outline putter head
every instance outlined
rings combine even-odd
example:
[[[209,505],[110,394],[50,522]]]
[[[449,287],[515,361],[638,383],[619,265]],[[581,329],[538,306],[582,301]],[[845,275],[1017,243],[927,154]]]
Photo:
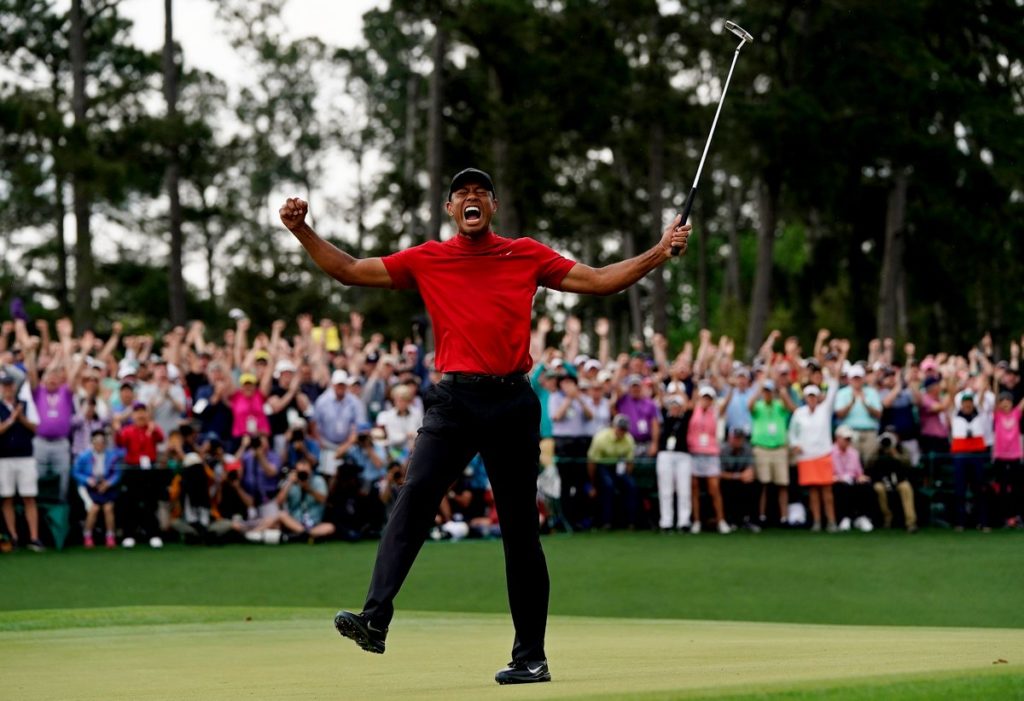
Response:
[[[753,36],[748,32],[731,20],[727,20],[724,24],[725,28],[737,36],[743,41],[749,43],[753,43]]]

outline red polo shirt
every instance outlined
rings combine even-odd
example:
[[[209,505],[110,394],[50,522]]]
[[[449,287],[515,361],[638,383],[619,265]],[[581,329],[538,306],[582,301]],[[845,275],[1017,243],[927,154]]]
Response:
[[[383,262],[396,289],[418,289],[432,321],[436,345],[435,366],[441,372],[464,372],[501,375],[528,371],[532,364],[529,352],[532,304],[538,285],[556,289],[575,263],[531,238],[508,239],[489,232],[476,240],[459,234],[445,242],[430,242],[384,257]]]

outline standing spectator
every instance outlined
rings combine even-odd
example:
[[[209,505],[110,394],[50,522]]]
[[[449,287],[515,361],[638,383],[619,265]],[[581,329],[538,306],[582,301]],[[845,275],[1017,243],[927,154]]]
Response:
[[[915,408],[918,401],[915,390],[907,386],[911,377],[916,374],[916,370],[907,368],[908,382],[904,382],[904,374],[897,369],[887,367],[882,372],[881,386],[884,390],[882,401],[883,408],[880,422],[882,426],[892,427],[893,432],[897,434],[913,466],[919,466],[921,452],[918,440],[919,431]]]
[[[630,420],[630,432],[636,445],[637,457],[655,457],[658,449],[660,426],[660,411],[656,403],[648,396],[644,395],[644,378],[639,374],[632,374],[627,379],[627,393],[618,400],[615,407],[617,414],[627,416]]]
[[[149,538],[150,547],[157,548],[163,547],[157,516],[158,502],[164,499],[166,494],[165,475],[153,471],[157,458],[157,446],[166,439],[160,428],[151,421],[147,405],[137,402],[133,407],[131,424],[122,428],[117,435],[115,444],[125,450],[125,465],[127,469],[124,476],[129,526],[124,529],[127,534],[121,544],[129,549],[136,544],[136,536]]]
[[[994,419],[994,443],[992,457],[994,465],[995,479],[999,491],[1001,516],[1008,527],[1021,527],[1024,514],[1024,470],[1021,434],[1022,412],[1024,412],[1024,399],[1014,405],[1012,392],[1005,391],[1000,393]]]
[[[692,508],[691,495],[691,457],[687,450],[687,435],[691,413],[686,405],[686,398],[680,395],[670,395],[666,401],[667,409],[659,441],[659,450],[656,460],[656,471],[659,501],[659,528],[664,532],[669,532],[674,528],[681,530],[690,528]]]
[[[152,373],[152,382],[142,385],[139,389],[137,395],[137,401],[144,403],[149,407],[151,419],[160,429],[165,437],[178,427],[186,407],[186,398],[185,391],[176,380],[171,378],[171,366],[161,360],[154,365]],[[163,451],[164,445],[162,440],[157,449]],[[178,373],[176,367],[173,372]]]
[[[257,435],[270,436],[270,426],[264,407],[266,401],[264,396],[257,386],[257,378],[255,374],[249,373],[244,373],[238,378],[242,388],[230,394],[229,402],[233,416],[232,437],[237,441],[246,435],[253,436]]]
[[[871,481],[864,472],[859,454],[852,446],[853,432],[847,427],[840,427],[836,430],[832,453],[832,459],[834,471],[834,481],[833,488],[840,531],[848,531],[853,526],[864,532],[873,531],[873,525],[867,514],[869,510],[872,493]]]
[[[753,533],[758,533],[762,530],[756,522],[757,502],[760,490],[756,480],[753,454],[745,432],[740,428],[734,428],[729,431],[727,440],[721,451],[722,472],[720,484],[727,523],[737,524]]]
[[[968,507],[967,500],[967,489],[969,485],[974,499],[974,511],[978,527],[985,532],[991,531],[988,521],[988,498],[989,487],[984,473],[987,460],[985,437],[987,429],[986,421],[975,405],[975,395],[969,391],[963,391],[960,396],[959,408],[952,420],[951,433],[952,440],[951,445],[954,467],[954,484],[956,515],[956,530],[960,532],[964,529]]]
[[[558,390],[548,395],[548,411],[551,421],[555,447],[556,462],[561,480],[561,505],[565,518],[576,528],[584,527],[588,518],[585,499],[585,485],[587,481],[587,455],[591,441],[586,430],[588,421],[594,417],[589,403],[584,400],[576,377],[568,372],[563,372],[558,379]]]
[[[312,405],[308,398],[300,390],[300,383],[297,368],[290,360],[283,359],[276,362],[273,374],[273,383],[266,402],[270,411],[268,419],[275,452],[282,453],[286,444],[286,436],[291,422],[306,415]]]
[[[820,388],[816,385],[807,385],[803,391],[805,404],[797,408],[792,417],[789,428],[789,443],[797,462],[799,484],[808,488],[813,531],[821,531],[822,506],[824,506],[828,532],[833,533],[838,530],[832,490],[834,478],[834,468],[832,460],[832,407],[836,391],[834,382],[830,382],[827,396],[822,400]]]
[[[201,432],[205,434],[213,433],[217,435],[221,442],[233,449],[237,444],[233,437],[234,419],[230,403],[230,399],[233,392],[229,374],[221,362],[215,361],[208,364],[208,382],[202,385],[193,397],[193,412],[199,419]]]
[[[88,397],[80,400],[80,409],[72,419],[72,436],[71,443],[73,459],[77,460],[79,456],[91,448],[93,434],[97,431],[105,431],[108,422],[98,415],[98,407],[95,399]]]
[[[952,406],[953,392],[942,395],[943,383],[939,377],[927,375],[921,385],[922,390],[918,396],[918,409],[920,420],[920,449],[929,468],[933,469],[937,461],[944,458],[949,452],[949,429],[947,413]],[[922,363],[922,371],[926,364]]]
[[[725,405],[715,407],[716,393],[713,387],[705,385],[699,389],[697,402],[692,412],[687,431],[687,443],[692,463],[692,520],[691,533],[701,533],[700,502],[700,481],[704,480],[711,498],[719,533],[724,534],[730,533],[731,529],[725,518],[720,487],[721,466],[720,461],[720,449],[717,437],[717,423]]]
[[[422,424],[423,418],[423,411],[412,404],[414,390],[408,385],[397,385],[391,391],[392,406],[379,412],[376,419],[376,424],[383,427],[386,431],[388,446],[392,452],[401,455],[403,460],[411,451],[417,432]]]
[[[319,396],[314,404],[314,416],[321,443],[320,472],[325,475],[333,476],[337,470],[340,459],[356,442],[358,425],[367,422],[366,409],[362,402],[349,392],[350,379],[347,372],[339,369],[334,371],[331,376],[332,388]]]
[[[904,513],[905,528],[909,533],[917,532],[917,521],[913,490],[910,480],[910,466],[909,459],[901,448],[898,437],[894,434],[884,433],[879,438],[879,448],[868,467],[868,473],[878,498],[879,507],[882,513],[884,527],[888,529],[892,526],[893,516],[889,503],[889,495],[895,490],[899,495]]]
[[[882,414],[882,403],[878,391],[865,383],[865,368],[859,365],[852,365],[847,374],[849,384],[839,390],[836,396],[834,413],[841,425],[851,428],[854,432],[853,444],[860,454],[863,460],[868,460],[876,452],[878,445],[879,421]]]
[[[41,480],[54,475],[58,480],[58,489],[57,498],[61,501],[66,501],[70,469],[70,438],[74,413],[73,394],[67,382],[63,381],[63,370],[58,368],[48,368],[44,374],[41,382],[33,385],[33,398],[39,414],[39,421],[33,444],[33,452]],[[34,372],[30,370],[29,375],[31,383],[34,376]]]
[[[14,376],[4,373],[0,378],[0,496],[5,524],[13,546],[17,546],[18,531],[14,505],[15,494],[21,497],[29,533],[29,548],[38,553],[44,549],[39,537],[36,498],[38,494],[38,476],[36,462],[33,456],[33,439],[39,420],[35,407],[31,400],[18,399]]]
[[[623,415],[617,415],[612,422],[612,426],[598,432],[593,438],[588,452],[589,494],[591,498],[599,497],[602,528],[608,529],[612,527],[614,511],[614,496],[617,489],[621,494],[628,527],[634,527],[637,506],[635,484],[632,478],[633,463],[636,450],[635,442],[630,432],[630,418]]]
[[[123,450],[116,448],[108,448],[106,432],[102,429],[92,431],[90,448],[79,455],[74,465],[73,475],[79,486],[79,493],[86,508],[86,516],[83,533],[83,544],[88,550],[94,547],[94,531],[99,513],[103,511],[105,530],[105,547],[110,548],[116,547],[114,506],[119,493],[118,485],[121,478],[121,464],[125,454]]]
[[[745,367],[739,366],[733,370],[731,382],[734,388],[726,408],[726,431],[729,436],[735,428],[742,431],[744,435],[750,435],[752,428],[752,418],[750,409],[751,399],[756,393],[755,388],[751,386],[750,373]]]
[[[767,519],[767,497],[769,484],[776,487],[780,525],[787,525],[789,472],[789,459],[787,445],[787,425],[790,414],[794,407],[787,391],[777,395],[775,382],[769,378],[758,381],[748,403],[752,418],[752,428],[751,441],[758,481],[762,484],[759,505],[759,521],[763,524]]]

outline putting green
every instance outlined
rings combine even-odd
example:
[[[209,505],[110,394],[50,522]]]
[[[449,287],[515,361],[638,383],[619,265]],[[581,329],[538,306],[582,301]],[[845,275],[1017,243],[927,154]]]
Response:
[[[920,681],[942,694],[944,677],[952,683],[975,677],[1003,693],[1024,694],[1024,630],[846,626],[555,617],[549,623],[548,650],[554,683],[498,689],[492,673],[506,661],[512,635],[509,618],[498,615],[401,612],[393,624],[385,656],[369,655],[334,633],[330,611],[314,609],[165,609],[117,609],[31,612],[0,614],[0,656],[4,666],[0,697],[16,699],[298,699],[476,699],[498,695],[505,698],[687,698],[787,691],[834,694],[836,689],[854,692]]]

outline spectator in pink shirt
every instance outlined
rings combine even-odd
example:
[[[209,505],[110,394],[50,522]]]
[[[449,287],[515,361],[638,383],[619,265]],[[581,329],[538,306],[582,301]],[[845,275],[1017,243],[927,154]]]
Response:
[[[270,435],[270,427],[268,418],[264,410],[265,398],[262,392],[258,389],[256,376],[250,373],[243,373],[240,378],[241,389],[236,391],[232,394],[229,402],[233,415],[233,421],[232,436],[237,440],[246,435]]]
[[[731,533],[730,525],[725,521],[723,503],[720,488],[721,465],[720,460],[720,448],[717,438],[717,424],[719,417],[725,410],[725,403],[716,407],[716,393],[713,387],[705,384],[698,392],[698,397],[689,424],[687,436],[688,449],[691,454],[692,476],[692,520],[691,533],[699,533],[701,529],[700,508],[700,482],[704,481],[712,501],[718,531],[723,534]]]
[[[1022,446],[1021,425],[1024,408],[1024,399],[1014,406],[1011,392],[1000,392],[994,416],[994,443],[992,455],[995,471],[994,477],[998,493],[1000,512],[1008,527],[1017,527],[1024,526],[1024,470],[1024,450]]]
[[[834,476],[833,490],[840,531],[849,531],[852,525],[863,532],[870,532],[874,527],[867,515],[873,496],[871,481],[864,472],[858,451],[852,447],[853,431],[847,427],[840,427],[836,430],[832,453]]]

